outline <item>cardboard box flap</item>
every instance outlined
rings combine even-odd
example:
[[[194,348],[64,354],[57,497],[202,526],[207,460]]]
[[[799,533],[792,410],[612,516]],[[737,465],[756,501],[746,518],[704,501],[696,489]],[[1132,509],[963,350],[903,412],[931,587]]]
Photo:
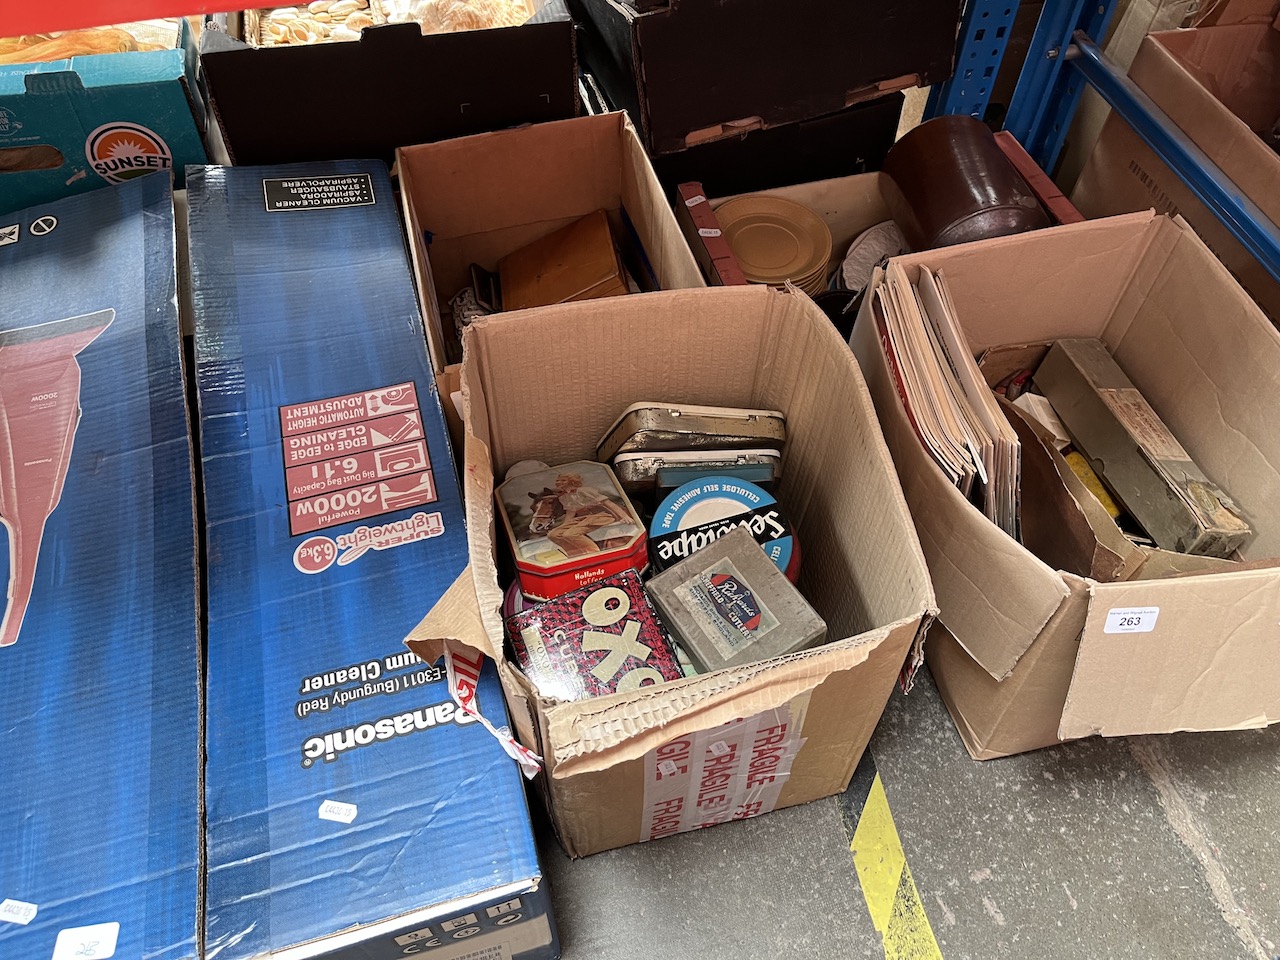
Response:
[[[910,254],[896,260],[914,281],[918,266],[925,265],[944,275],[962,326],[968,317],[981,318],[981,323],[966,325],[964,331],[975,356],[992,347],[1076,337],[1099,336],[1106,319],[1110,316],[1151,236],[1150,225],[1156,216],[1151,210],[1096,221],[1053,227],[1024,234]],[[1035,311],[1021,308],[1031,297],[1037,302]],[[1088,286],[1078,282],[1082,274],[1091,277]],[[1088,235],[1087,243],[1080,242],[1081,231]]]
[[[1231,145],[1204,141],[1201,136],[1230,131],[1232,136],[1256,138],[1252,131],[1269,129],[1280,112],[1280,92],[1274,83],[1280,68],[1280,35],[1270,23],[1219,26],[1211,29],[1163,31],[1145,39],[1140,61],[1136,58],[1134,79],[1161,105],[1171,100],[1171,116],[1195,142],[1204,146],[1214,146],[1230,156]],[[1161,85],[1147,87],[1146,76],[1160,76]],[[1258,155],[1266,155],[1270,148],[1257,141]]]
[[[1241,553],[1247,558],[1280,556],[1280,429],[1272,404],[1258,401],[1280,368],[1280,333],[1263,319],[1261,312],[1185,223],[1162,219],[1156,223],[1157,239],[1135,280],[1133,320],[1122,325],[1119,313],[1104,335],[1118,363],[1196,462],[1240,507],[1256,534]],[[1149,284],[1140,282],[1145,271],[1154,279]]]
[[[881,427],[897,468],[937,596],[950,600],[939,616],[974,659],[996,679],[1006,677],[1069,592],[1059,575],[995,526],[951,485],[922,445],[909,422],[892,382],[885,358],[865,308],[850,338],[879,415]],[[871,283],[875,286],[883,276],[878,273]]]
[[[494,651],[484,624],[470,566],[463,571],[422,620],[405,639],[406,644],[424,663],[435,664],[444,654],[445,640],[456,641],[493,658]]]
[[[594,117],[537,124],[515,130],[487,133],[421,146],[401,147],[396,156],[402,176],[407,169],[423,187],[413,203],[425,230],[438,237],[453,238],[470,235],[480,223],[490,230],[540,223],[551,224],[587,215],[599,209],[615,209],[622,188],[616,173],[623,165],[621,130],[629,123],[624,114],[614,113]],[[586,158],[586,166],[565,160],[549,168],[535,160],[544,153],[567,158]],[[528,183],[518,207],[510,203],[512,181]],[[449,194],[431,190],[433,180],[454,185]],[[601,170],[600,177],[582,178],[582,169]],[[505,184],[501,192],[484,188],[489,183]]]
[[[1001,681],[992,677],[962,649],[941,623],[933,628],[928,638],[927,661],[940,694],[952,715],[968,752],[976,759],[991,759],[1057,743],[1063,706],[1069,689],[1078,643],[1089,604],[1088,581],[1068,574],[1062,576],[1070,592],[1011,675]]]
[[[641,757],[670,740],[779,707],[813,690],[834,672],[859,665],[899,630],[915,632],[918,616],[864,635],[784,657],[644,689],[648,695],[623,694],[572,703],[543,704],[548,720],[548,741],[554,745],[554,754],[546,758],[550,774],[557,779],[599,770]]]
[[[1019,408],[1001,398],[1001,406],[1017,433],[1022,446],[1022,531],[1024,543],[1047,563],[1061,570],[1104,581],[1123,579],[1126,568],[1136,569],[1143,557],[1112,521],[1105,509],[1087,490],[1065,461],[1044,437],[1048,431]]]
[[[1238,561],[1188,555],[1154,548],[1145,551],[1145,560],[1132,575],[1121,579],[1134,580],[1147,580],[1207,573],[1224,573],[1231,572],[1239,566]]]
[[[471,561],[423,620],[415,628],[404,642],[425,662],[433,664],[444,654],[444,640],[457,641],[500,662],[503,657],[500,640],[503,630],[500,614],[502,596],[497,587],[497,571],[492,552],[471,550]],[[468,530],[491,529],[494,518],[491,495],[494,483],[489,452],[488,413],[484,394],[472,387],[464,366],[461,381],[467,466],[462,473],[462,492]],[[492,638],[499,638],[496,646]]]
[[[1280,616],[1280,582],[1272,569],[1197,577],[1093,586],[1091,603],[1059,732],[1063,740],[1098,733],[1108,736],[1137,734],[1257,728],[1280,719],[1280,660],[1275,639]]]
[[[626,113],[615,115],[622,117],[622,136],[626,141],[634,143],[635,149],[622,150],[621,200],[648,260],[655,271],[660,289],[700,288],[706,284],[695,258],[668,206],[665,192],[652,165],[647,161],[637,133]]]

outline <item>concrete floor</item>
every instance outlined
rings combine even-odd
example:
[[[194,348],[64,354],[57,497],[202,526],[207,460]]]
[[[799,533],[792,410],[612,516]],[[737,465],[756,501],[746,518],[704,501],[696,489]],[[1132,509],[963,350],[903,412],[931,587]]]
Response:
[[[1264,731],[1081,741],[1017,757],[977,764],[969,759],[925,670],[909,698],[895,693],[871,745],[914,880],[942,953],[947,960],[984,960],[1002,956],[1040,960],[1176,958],[1180,960],[1277,960],[1280,947],[1280,725]],[[565,960],[758,960],[886,956],[864,902],[836,797],[746,821],[570,861],[543,830],[544,865],[552,886]]]

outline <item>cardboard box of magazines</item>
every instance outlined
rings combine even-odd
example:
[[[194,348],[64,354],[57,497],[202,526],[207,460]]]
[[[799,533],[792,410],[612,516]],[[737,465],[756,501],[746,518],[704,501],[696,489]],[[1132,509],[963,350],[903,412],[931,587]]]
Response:
[[[911,255],[890,264],[915,285],[927,273],[939,279],[969,352],[985,359],[1024,356],[1063,338],[1098,338],[1206,475],[1231,494],[1254,533],[1229,560],[1138,546],[1083,515],[1088,497],[1068,497],[1024,443],[1019,541],[969,500],[926,450],[906,412],[878,333],[874,294],[865,301],[851,343],[862,364],[921,539],[942,613],[926,644],[927,662],[971,755],[988,759],[1079,737],[1262,727],[1280,718],[1280,654],[1275,643],[1280,597],[1280,546],[1280,394],[1270,387],[1280,366],[1280,334],[1186,224],[1147,212]],[[1067,507],[1045,515],[1055,497]],[[872,285],[886,285],[882,270]]]

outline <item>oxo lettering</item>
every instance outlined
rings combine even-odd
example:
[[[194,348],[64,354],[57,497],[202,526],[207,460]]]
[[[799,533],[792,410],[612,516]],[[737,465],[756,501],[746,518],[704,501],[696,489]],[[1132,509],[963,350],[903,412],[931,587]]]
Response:
[[[652,650],[637,640],[641,624],[631,619],[623,625],[621,634],[596,630],[583,631],[582,650],[592,653],[604,651],[606,655],[590,671],[600,681],[607,684],[621,672],[627,660],[633,657],[641,662],[649,660]],[[631,609],[630,600],[626,592],[615,587],[607,587],[595,591],[584,601],[582,611],[584,618],[595,627],[612,627],[624,619]],[[617,684],[617,692],[623,692],[638,689],[647,681],[652,684],[661,683],[664,679],[659,671],[651,667],[638,667],[628,672]]]

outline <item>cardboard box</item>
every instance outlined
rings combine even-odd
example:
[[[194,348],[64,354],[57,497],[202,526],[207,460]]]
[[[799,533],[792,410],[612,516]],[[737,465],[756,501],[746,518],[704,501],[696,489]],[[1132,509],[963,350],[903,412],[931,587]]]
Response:
[[[931,635],[925,650],[935,679],[970,753],[979,759],[1007,755],[1077,737],[1260,727],[1280,718],[1280,668],[1272,626],[1280,616],[1280,568],[1267,561],[1239,563],[1154,551],[1121,582],[1100,582],[1052,568],[998,530],[947,482],[906,421],[865,308],[852,337],[912,511],[939,598],[942,629]],[[1280,555],[1280,472],[1280,412],[1266,387],[1280,362],[1280,335],[1186,224],[1146,212],[901,257],[908,272],[925,265],[944,275],[971,349],[976,355],[995,346],[1099,336],[1156,412],[1208,475],[1234,496],[1255,528],[1255,537],[1241,552],[1245,562]]]
[[[495,740],[452,697],[442,666],[418,661],[401,642],[468,565],[463,510],[387,171],[378,161],[352,161],[268,168],[193,168],[189,173],[189,226],[208,563],[208,677],[206,950],[228,960],[263,957],[394,958],[416,953],[458,958],[465,951],[541,960],[559,955],[547,891],[539,871],[521,777]],[[497,676],[491,664],[474,678],[479,709],[496,723],[506,722]]]
[[[359,40],[311,45],[256,48],[216,32],[207,32],[201,48],[201,63],[208,80],[213,109],[232,159],[239,165],[369,157],[390,162],[396,147],[475,134],[517,125],[570,118],[578,114],[577,69],[575,28],[563,0],[547,0],[532,20],[523,26],[424,36],[417,24],[394,24],[366,29]]]
[[[514,461],[534,457],[557,463],[591,456],[598,440],[625,406],[658,393],[671,402],[776,409],[786,413],[789,439],[778,498],[787,508],[805,556],[798,586],[827,624],[832,643],[788,656],[635,691],[570,704],[542,699],[508,661],[499,667],[518,736],[545,758],[541,786],[561,842],[571,855],[579,856],[828,796],[846,787],[896,679],[934,610],[934,594],[856,363],[825,316],[806,297],[753,286],[664,292],[510,313],[482,320],[467,332],[462,378],[466,409],[466,497],[471,564],[442,605],[415,632],[412,646],[431,657],[447,638],[501,657],[503,640],[497,546],[493,536],[493,484]]]
[[[623,113],[612,113],[398,149],[397,158],[403,209],[420,297],[426,317],[429,352],[436,371],[462,358],[448,307],[449,298],[469,282],[471,262],[493,271],[501,257],[601,208],[609,213],[616,237],[624,237],[623,211],[633,227],[661,289],[706,286],[630,122]]]
[[[1224,0],[1211,6],[1195,0],[1120,0],[1103,36],[1095,38],[1108,60],[1123,70],[1128,70],[1144,38],[1150,33],[1176,29],[1188,22],[1227,5],[1232,0]],[[1057,182],[1069,193],[1074,187],[1110,112],[1110,106],[1086,83],[1054,171]],[[1013,39],[1002,61],[1000,80],[1004,79],[1005,68],[1010,65]],[[1025,4],[1019,8],[1017,16],[1020,21],[1026,9]],[[1025,42],[1023,56],[1013,62],[1020,67],[1025,59]],[[1014,90],[1011,84],[1004,103]],[[1011,80],[1016,81],[1019,73],[1015,71]]]
[[[839,177],[758,191],[762,195],[782,197],[805,205],[823,219],[832,233],[833,244],[828,269],[833,272],[843,262],[854,239],[866,229],[892,218],[882,194],[882,174],[877,172]],[[714,220],[714,210],[735,196],[718,196],[706,190],[685,189],[684,185],[679,189],[676,213],[686,237],[705,275],[711,270],[724,286],[734,282],[746,283],[739,266],[727,244],[716,232],[720,224]],[[1055,222],[1075,222],[1083,218],[1060,193],[1014,140],[1005,133],[997,133],[997,142],[1032,188]],[[706,219],[703,206],[713,219]]]
[[[1273,221],[1280,221],[1280,158],[1254,131],[1268,129],[1280,118],[1280,32],[1269,21],[1152,34],[1143,41],[1128,74],[1209,158]],[[1086,216],[1097,217],[1150,208],[1185,217],[1270,316],[1280,319],[1280,287],[1263,268],[1119,116],[1111,115],[1107,121],[1072,195],[1072,199]]]
[[[706,141],[821,116],[893,91],[943,80],[952,74],[960,4],[954,0],[911,0],[891,6],[838,0],[792,0],[784,10],[771,0],[669,0],[642,10],[620,0],[571,0],[571,7],[590,35],[592,67],[611,99],[636,117],[649,151],[656,156],[680,151]]]
[[[802,204],[821,217],[831,231],[832,239],[832,252],[827,266],[829,271],[835,270],[845,259],[850,245],[856,237],[871,226],[892,219],[881,192],[882,173],[870,173],[837,178],[762,191],[763,195],[780,197]],[[736,197],[720,197],[709,200],[713,211]]]
[[[653,164],[660,181],[670,194],[672,186],[690,180],[700,180],[715,197],[750,192],[879,170],[896,137],[905,98],[898,92],[848,107],[830,115],[769,128],[750,131],[699,144],[681,152],[657,156]]]
[[[0,725],[5,799],[0,814],[0,957],[72,958],[95,942],[101,956],[197,959],[201,848],[200,632],[193,483],[177,315],[173,208],[168,175],[155,174],[0,219],[0,274],[5,278],[0,318]]]
[[[86,56],[43,63],[0,66],[0,162],[5,188],[0,197],[0,213],[125,181],[155,170],[172,170],[180,187],[184,165],[205,162],[205,106],[196,89],[196,52],[190,30],[183,20],[175,49]]]
[[[823,219],[832,233],[832,252],[827,269],[834,270],[842,263],[853,240],[867,228],[891,218],[880,191],[881,173],[855,175],[761,191],[763,195],[780,197],[803,204]],[[720,285],[746,282],[738,263],[727,243],[719,233],[720,226],[713,211],[733,197],[707,198],[691,184],[681,186],[677,214],[689,243],[705,273],[711,269]]]

